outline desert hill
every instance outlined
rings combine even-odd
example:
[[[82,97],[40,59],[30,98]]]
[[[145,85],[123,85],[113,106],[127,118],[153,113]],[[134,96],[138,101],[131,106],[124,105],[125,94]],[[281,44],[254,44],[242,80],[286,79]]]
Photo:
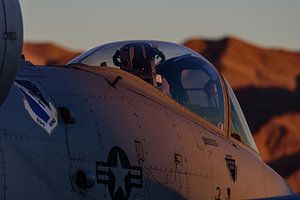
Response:
[[[297,77],[300,73],[300,52],[295,52],[279,49],[270,49],[256,46],[252,44],[233,37],[227,37],[220,40],[210,40],[192,39],[184,42],[184,45],[193,49],[203,55],[215,65],[229,81],[233,88],[242,88],[251,86],[258,87],[270,87],[272,86],[291,90],[295,89],[297,85],[296,80]]]
[[[207,40],[200,38],[195,38],[185,41],[184,44],[198,52],[204,56],[218,68],[230,83],[235,91],[254,136],[262,157],[265,161],[285,178],[296,191],[300,192],[300,52],[296,52],[280,49],[274,49],[257,46],[234,37],[227,37],[219,40]],[[26,43],[23,51],[26,58],[36,64],[63,64],[73,57],[79,54],[77,51],[72,51],[50,43]]]
[[[74,57],[80,54],[80,52],[78,51],[72,51],[56,44],[50,43],[51,42],[39,43],[28,42],[24,44],[23,48],[23,52],[25,56],[25,58],[33,63],[33,64],[38,65],[50,65],[54,64],[58,65],[62,65],[64,64]]]

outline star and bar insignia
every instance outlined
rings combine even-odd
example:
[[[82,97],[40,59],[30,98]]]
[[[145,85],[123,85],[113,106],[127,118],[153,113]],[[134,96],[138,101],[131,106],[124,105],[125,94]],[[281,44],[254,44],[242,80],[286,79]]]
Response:
[[[130,196],[131,192],[133,188],[143,188],[142,168],[140,167],[130,165],[128,157],[124,151],[120,147],[114,146],[110,151],[106,162],[97,161],[96,164],[97,183],[100,184],[108,185],[109,192],[112,200],[128,200]]]

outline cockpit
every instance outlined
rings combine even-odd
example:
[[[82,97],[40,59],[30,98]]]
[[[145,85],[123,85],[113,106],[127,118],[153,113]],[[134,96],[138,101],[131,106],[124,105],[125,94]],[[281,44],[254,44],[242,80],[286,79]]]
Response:
[[[250,131],[239,106],[235,106],[237,102],[229,84],[225,83],[216,70],[205,58],[188,48],[173,43],[154,41],[127,41],[113,43],[97,47],[88,51],[73,59],[67,64],[81,64],[90,66],[109,67],[119,68],[138,77],[151,85],[161,91],[164,95],[168,96],[221,131],[224,130],[226,114],[225,102],[227,98],[223,88],[230,88],[229,97],[231,104],[231,113],[235,114],[235,118],[231,120],[231,136],[240,141],[257,150]]]

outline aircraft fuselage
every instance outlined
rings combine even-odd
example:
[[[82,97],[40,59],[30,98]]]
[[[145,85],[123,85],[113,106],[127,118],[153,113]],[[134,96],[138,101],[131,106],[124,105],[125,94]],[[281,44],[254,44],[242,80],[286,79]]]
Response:
[[[5,174],[1,182],[0,193],[8,199],[19,199],[25,196],[29,199],[41,198],[54,199],[243,199],[286,195],[291,193],[284,180],[265,164],[256,152],[240,142],[228,138],[219,134],[198,117],[153,87],[134,76],[118,69],[89,67],[45,67],[23,66],[17,76],[15,83],[0,110],[1,174]],[[119,76],[120,78],[113,87],[111,83]]]

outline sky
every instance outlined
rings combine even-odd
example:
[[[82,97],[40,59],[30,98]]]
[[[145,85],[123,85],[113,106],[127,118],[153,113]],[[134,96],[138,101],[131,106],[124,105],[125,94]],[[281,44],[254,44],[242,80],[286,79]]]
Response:
[[[70,48],[81,50],[85,50],[98,45],[114,41],[137,39],[148,39],[161,40],[181,43],[187,39],[198,37],[212,39],[219,39],[225,36],[230,35],[238,37],[262,46],[277,48],[283,48],[295,50],[300,50],[300,0],[294,0],[182,0],[50,0],[20,0],[23,14],[24,34],[26,41],[48,41],[57,43]]]

